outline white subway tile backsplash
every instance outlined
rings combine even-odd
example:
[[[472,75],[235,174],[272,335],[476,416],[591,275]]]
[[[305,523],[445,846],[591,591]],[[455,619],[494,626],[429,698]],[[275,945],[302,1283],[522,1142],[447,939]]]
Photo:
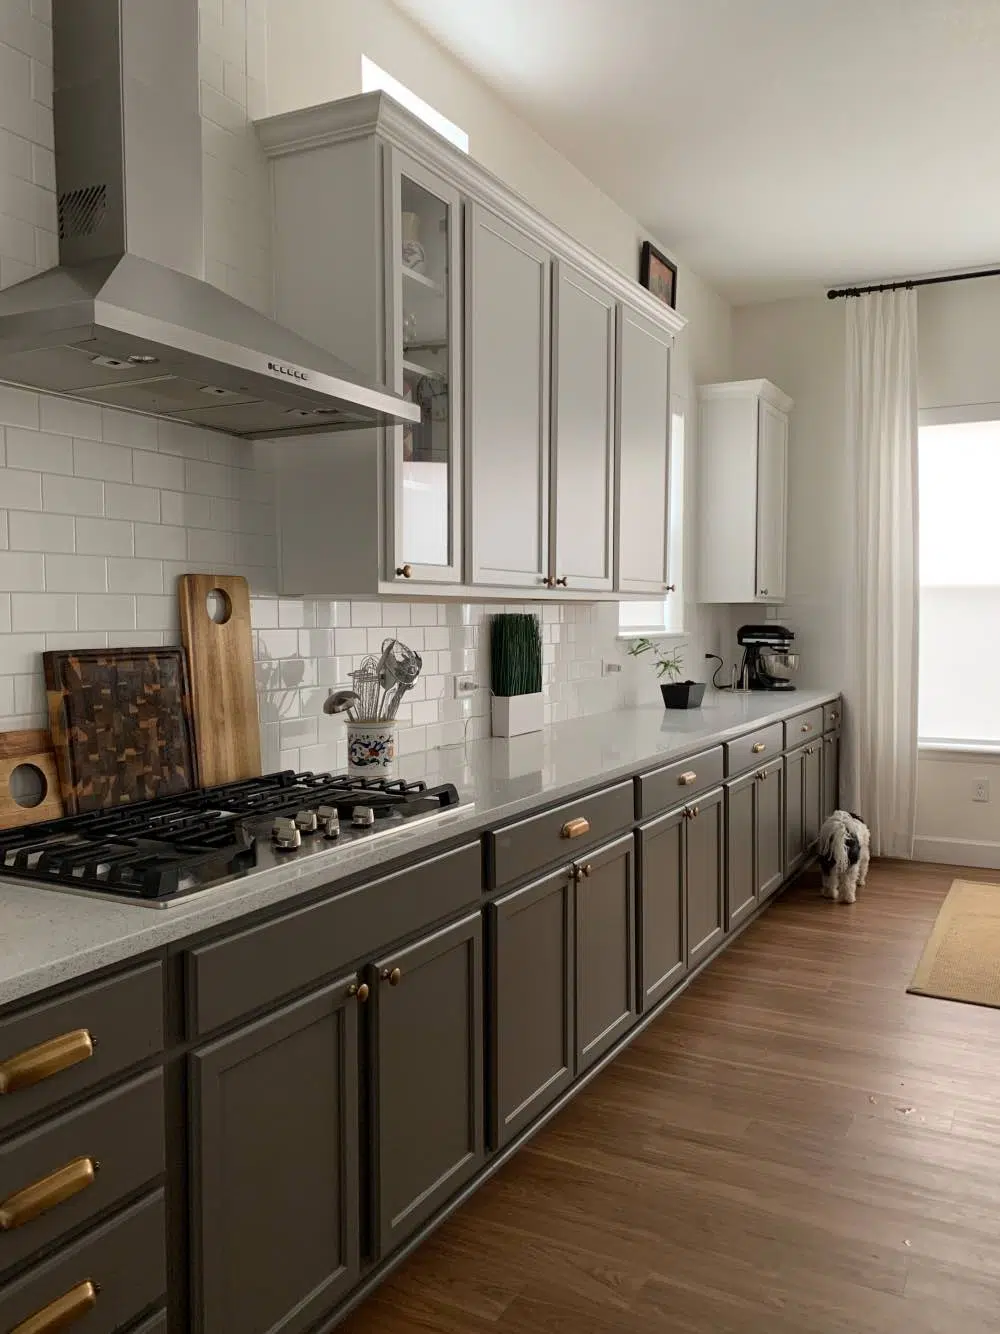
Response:
[[[47,710],[47,702],[44,681],[40,672],[21,675],[17,675],[13,678],[14,690],[14,711],[16,715],[38,717],[41,722]]]
[[[12,676],[19,673],[29,673],[41,668],[41,653],[44,647],[44,640],[42,634],[27,634],[13,633],[0,636],[0,676]]]
[[[14,677],[10,676],[4,677],[0,675],[0,723],[4,728],[13,730],[13,724],[6,722],[6,719],[14,716]]]
[[[13,469],[0,468],[0,505],[10,509],[41,510],[41,475],[37,473],[24,472]]]
[[[163,570],[161,562],[156,560],[134,558],[130,559],[116,558],[108,558],[108,590],[113,593],[161,594],[163,590]]]
[[[135,629],[136,623],[136,601],[134,596],[122,594],[82,594],[77,598],[79,630],[99,630],[114,631]]]
[[[42,394],[40,401],[40,424],[42,431],[97,440],[102,438],[101,407],[74,399]]]
[[[9,545],[11,550],[64,553],[73,552],[75,548],[75,521],[69,516],[12,510],[9,515]]]
[[[46,554],[44,558],[45,566],[44,573],[45,589],[50,592],[107,592],[107,562],[103,556]]]
[[[73,474],[72,440],[67,437],[18,427],[8,426],[6,430],[7,458],[7,468],[20,468],[48,473]]]
[[[184,463],[185,489],[191,493],[224,498],[230,497],[235,492],[231,476],[231,469],[218,464],[189,459]]]
[[[96,440],[73,439],[73,472],[80,477],[120,482],[132,482],[132,453],[129,448],[114,444],[106,444]]]
[[[105,496],[106,513],[109,518],[137,520],[157,523],[160,518],[159,491],[146,487],[108,482],[105,487]]]
[[[157,419],[140,414],[117,409],[101,408],[102,428],[101,435],[105,443],[124,445],[146,450],[156,450],[158,441]]]
[[[105,483],[83,478],[52,475],[45,473],[42,480],[43,508],[50,513],[92,516],[99,516],[104,513],[105,501]]]
[[[178,600],[176,594],[156,595],[145,594],[136,598],[137,630],[177,631],[179,625],[179,617]]]
[[[141,450],[136,450],[132,458],[133,479],[136,484],[175,491],[182,490],[184,483],[184,460],[178,456]]]
[[[234,534],[210,529],[189,529],[188,534],[188,557],[190,561],[212,564],[231,564],[235,558],[235,549]]]
[[[11,628],[11,617],[10,594],[5,592],[0,594],[0,634],[5,634],[10,632]]]
[[[135,523],[135,553],[137,557],[144,557],[173,560],[184,560],[186,555],[186,544],[187,534],[185,528],[163,525]]]
[[[207,459],[207,446],[206,442],[207,432],[203,432],[167,419],[160,419],[157,423],[157,440],[159,450],[190,459]]]
[[[378,627],[383,624],[382,615],[382,607],[379,603],[365,602],[352,602],[351,607],[351,625],[357,627]]]
[[[15,634],[37,631],[55,631],[66,628],[74,630],[77,626],[77,609],[76,598],[71,594],[32,592],[11,592],[11,612],[12,628]]]
[[[8,592],[19,591],[43,591],[45,587],[43,556],[19,552],[0,552],[0,588]]]
[[[161,521],[165,524],[183,526],[190,528],[210,528],[210,498],[165,490],[160,492],[161,504]]]
[[[129,522],[110,519],[80,517],[76,519],[76,549],[79,553],[115,556],[130,556],[133,551],[133,525]]]

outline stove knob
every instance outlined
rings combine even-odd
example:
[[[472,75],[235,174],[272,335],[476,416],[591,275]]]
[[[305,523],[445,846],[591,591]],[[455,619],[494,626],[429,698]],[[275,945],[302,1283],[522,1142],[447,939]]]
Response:
[[[287,817],[277,817],[274,821],[272,828],[272,841],[277,848],[283,850],[292,850],[301,846],[301,833],[294,820]]]
[[[304,833],[309,832],[316,832],[318,825],[317,812],[309,809],[305,809],[298,811],[294,818],[294,822],[297,828]]]
[[[363,805],[354,807],[352,813],[352,825],[363,828],[369,828],[373,826],[375,822],[375,814],[372,807]]]
[[[336,807],[321,805],[316,812],[321,829],[326,839],[337,839],[340,834],[340,826],[339,813]]]

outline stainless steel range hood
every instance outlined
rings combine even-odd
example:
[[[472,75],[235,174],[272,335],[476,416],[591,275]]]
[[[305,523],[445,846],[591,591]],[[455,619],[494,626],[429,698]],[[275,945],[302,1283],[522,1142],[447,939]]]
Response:
[[[54,102],[60,266],[0,292],[0,379],[119,408],[147,412],[249,438],[347,429],[419,419],[419,408],[379,385],[367,382],[337,358],[202,280],[203,252],[201,121],[198,106],[198,21],[197,0],[53,0]]]

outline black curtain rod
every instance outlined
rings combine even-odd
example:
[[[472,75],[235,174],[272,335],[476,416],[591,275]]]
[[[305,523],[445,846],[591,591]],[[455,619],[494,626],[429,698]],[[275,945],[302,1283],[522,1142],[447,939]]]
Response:
[[[841,298],[858,297],[864,294],[914,288],[981,278],[1000,276],[1000,267],[982,270],[935,277],[911,279],[895,282],[864,286],[857,286],[828,290],[827,297],[832,300]]]

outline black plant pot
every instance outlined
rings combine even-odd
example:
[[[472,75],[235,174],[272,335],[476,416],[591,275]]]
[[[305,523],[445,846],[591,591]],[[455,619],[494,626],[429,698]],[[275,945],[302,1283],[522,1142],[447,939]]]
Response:
[[[700,683],[689,680],[684,682],[662,683],[660,687],[665,707],[675,709],[697,708],[701,705],[706,687],[706,683]]]

